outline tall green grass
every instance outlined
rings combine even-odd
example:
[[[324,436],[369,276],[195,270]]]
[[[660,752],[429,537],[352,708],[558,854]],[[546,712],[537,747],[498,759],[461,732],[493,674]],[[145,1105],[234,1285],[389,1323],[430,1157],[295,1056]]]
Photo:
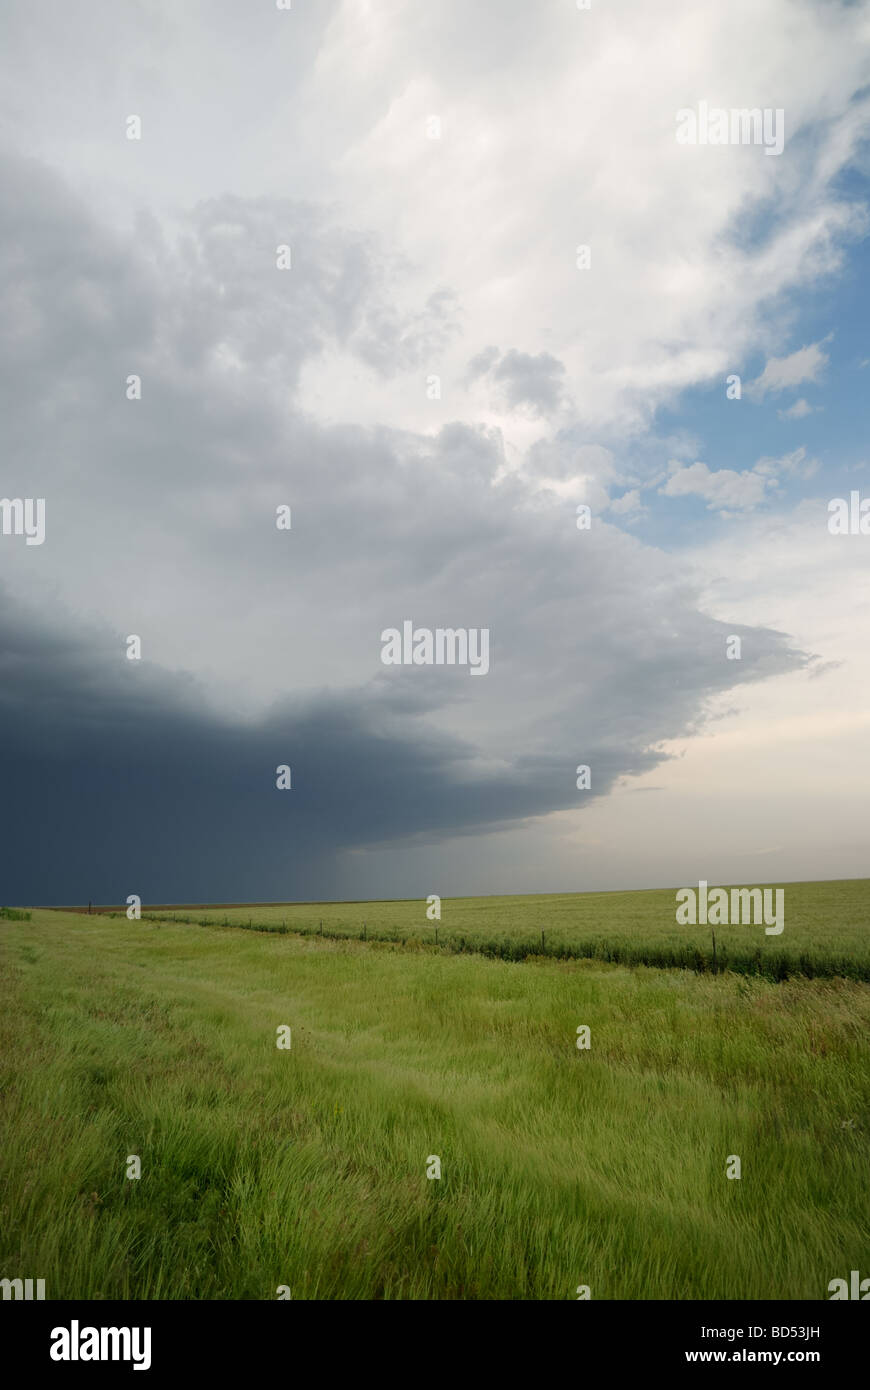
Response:
[[[189,924],[238,926],[265,932],[291,932],[337,938],[374,939],[429,946],[452,952],[472,952],[511,961],[544,955],[558,959],[593,959],[612,963],[705,971],[723,970],[782,981],[796,975],[870,980],[870,880],[785,884],[785,929],[780,936],[767,936],[762,925],[716,927],[715,959],[711,927],[677,926],[674,890],[456,899],[443,899],[441,921],[427,920],[425,899],[396,902],[244,905],[142,910],[154,920],[175,920]]]
[[[0,1179],[0,1277],[46,1278],[48,1298],[274,1298],[278,1285],[289,1285],[294,1299],[570,1299],[587,1283],[594,1298],[826,1299],[828,1282],[868,1262],[867,1203],[870,997],[865,986],[844,980],[785,981],[620,967],[594,961],[510,962],[360,943],[34,911],[32,922],[6,922],[0,932],[0,1119],[5,1138]],[[124,1177],[130,1154],[142,1157],[142,1180]],[[276,1028],[292,1027],[292,1050],[277,1050]],[[592,1049],[577,1051],[576,1028],[591,1027]],[[442,1159],[441,1181],[424,1176],[430,1154]],[[742,1180],[726,1179],[726,1160],[741,1156]]]

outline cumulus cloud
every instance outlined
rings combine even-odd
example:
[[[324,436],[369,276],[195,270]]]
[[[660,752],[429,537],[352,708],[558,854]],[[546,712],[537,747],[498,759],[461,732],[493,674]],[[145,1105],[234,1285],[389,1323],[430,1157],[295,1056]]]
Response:
[[[818,471],[819,463],[815,457],[808,457],[805,446],[801,446],[796,449],[779,457],[765,456],[759,459],[754,466],[754,471],[767,478],[774,478],[781,476],[804,479],[809,479]]]
[[[822,348],[827,339],[801,348],[786,357],[770,357],[759,377],[747,385],[746,392],[750,398],[761,400],[769,393],[775,394],[805,383],[817,383],[823,370],[829,361],[828,355]],[[789,412],[794,416],[809,413],[809,409],[798,411],[799,401]]]
[[[668,466],[669,478],[658,490],[662,495],[673,497],[694,495],[706,500],[709,510],[746,513],[759,507],[770,495],[769,490],[778,488],[778,479],[783,476],[809,479],[818,469],[818,460],[808,457],[804,445],[795,450],[780,457],[766,456],[759,459],[752,468],[740,471],[729,469],[710,470],[702,461],[685,466],[678,460],[671,460]]]
[[[764,500],[769,480],[753,470],[736,471],[730,469],[710,470],[704,462],[697,462],[685,467],[675,460],[669,464],[670,476],[659,492],[670,497],[694,495],[705,499],[709,509],[745,511],[754,509]]]
[[[305,407],[320,418],[358,420],[388,419],[421,429],[456,418],[493,417],[488,381],[462,386],[466,362],[494,342],[536,358],[547,353],[566,366],[566,389],[581,419],[592,429],[641,429],[685,387],[720,377],[771,337],[769,309],[789,293],[836,269],[865,226],[865,212],[841,179],[866,129],[870,72],[860,6],[768,4],[761,15],[750,0],[698,11],[679,0],[629,0],[585,14],[561,0],[500,0],[470,9],[465,0],[374,5],[347,0],[251,15],[234,0],[160,0],[134,11],[100,0],[86,7],[55,6],[51,25],[36,25],[26,0],[9,0],[6,9],[9,138],[58,169],[70,169],[102,219],[127,225],[139,207],[178,227],[188,205],[230,192],[248,198],[288,198],[349,213],[353,224],[390,246],[389,288],[357,341],[358,355],[338,356],[305,376]],[[738,148],[690,149],[674,141],[674,114],[702,93],[730,92],[729,105],[753,107],[765,91],[788,111],[788,144],[780,160]],[[141,110],[148,116],[139,146],[123,140],[122,113]],[[444,379],[442,414],[434,412],[419,381],[434,372]],[[577,270],[576,246],[592,247],[592,270]],[[303,229],[297,250],[302,266],[312,242]],[[441,120],[441,139],[426,137],[431,114]],[[524,447],[523,419],[504,421]],[[423,307],[443,290],[456,301]],[[747,25],[756,39],[746,54]]]
[[[616,515],[631,517],[639,513],[642,509],[639,489],[631,489],[618,498],[612,499],[609,503],[609,510]]]
[[[527,408],[533,416],[544,417],[556,414],[564,402],[564,381],[566,369],[563,363],[549,353],[530,354],[511,349],[502,354],[495,348],[489,347],[475,357],[469,365],[468,380],[472,381],[484,376],[499,389],[505,409],[512,410]]]

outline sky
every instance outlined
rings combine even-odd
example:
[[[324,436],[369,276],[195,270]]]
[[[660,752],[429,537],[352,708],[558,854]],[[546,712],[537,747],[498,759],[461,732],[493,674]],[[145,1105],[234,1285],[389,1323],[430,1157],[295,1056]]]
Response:
[[[831,532],[832,499],[870,496],[870,156],[870,4],[818,0],[735,0],[727,5],[641,0],[437,0],[185,0],[5,0],[0,21],[0,416],[3,422],[0,537],[0,903],[30,904],[399,898],[866,877],[870,802],[870,535]],[[384,632],[486,631],[489,666],[384,663]],[[686,143],[676,133],[704,110],[767,112],[785,138]],[[32,545],[16,522],[13,500],[44,502],[44,537]]]

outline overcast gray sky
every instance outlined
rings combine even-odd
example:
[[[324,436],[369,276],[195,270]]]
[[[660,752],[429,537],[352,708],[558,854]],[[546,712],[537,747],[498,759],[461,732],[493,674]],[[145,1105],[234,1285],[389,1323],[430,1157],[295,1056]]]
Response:
[[[727,4],[489,0],[294,0],[291,10],[239,0],[7,4],[3,6],[0,266],[3,448],[0,496],[45,499],[45,543],[0,534],[0,701],[4,730],[0,902],[402,897],[865,875],[869,538],[830,535],[827,499],[866,485],[867,345],[853,281],[867,254],[868,5],[794,1]],[[675,141],[675,112],[698,103],[783,109],[786,147],[685,148]],[[382,664],[382,630],[414,626],[489,629],[490,670]],[[745,398],[725,402],[728,374],[743,375]],[[276,789],[276,767],[292,766],[292,790]],[[592,789],[577,790],[577,765],[590,765]],[[141,401],[126,398],[130,374],[141,377]],[[141,637],[142,660],[127,659],[129,635]],[[292,508],[292,529],[276,528],[279,506]]]

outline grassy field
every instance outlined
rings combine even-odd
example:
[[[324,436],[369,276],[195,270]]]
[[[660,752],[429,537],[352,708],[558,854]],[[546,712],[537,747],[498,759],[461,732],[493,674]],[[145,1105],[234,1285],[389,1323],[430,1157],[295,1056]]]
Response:
[[[274,904],[142,910],[158,919],[217,925],[226,924],[266,931],[293,931],[324,935],[361,938],[364,926],[367,939],[434,944],[445,950],[468,950],[507,960],[542,954],[563,958],[589,958],[622,964],[711,970],[713,963],[711,928],[676,925],[675,890],[443,899],[441,922],[427,921],[425,900],[356,903]],[[870,885],[867,880],[785,884],[785,927],[782,934],[768,936],[761,925],[716,927],[717,967],[782,980],[796,974],[812,977],[843,977],[870,981]]]
[[[105,917],[35,910],[30,921],[0,920],[0,1127],[5,1135],[0,1186],[0,1277],[46,1278],[48,1298],[272,1299],[287,1284],[294,1299],[573,1299],[583,1283],[595,1299],[826,1299],[828,1282],[869,1264],[867,1204],[870,993],[864,984],[839,978],[773,982],[763,977],[620,966],[593,959],[511,962],[466,953]],[[489,936],[542,922],[548,935],[577,929],[577,898],[445,902],[445,928]],[[805,885],[804,918],[785,927],[806,933],[806,949],[849,955],[866,914],[857,885]],[[643,922],[667,934],[666,895],[595,895],[613,907],[606,931],[634,941]],[[418,904],[364,905],[370,927],[432,929]],[[842,929],[811,920],[814,901],[841,905]],[[328,908],[350,931],[363,906]],[[529,920],[503,921],[503,903],[519,904]],[[141,1180],[125,1177],[128,1155],[141,1157]],[[725,1177],[729,1155],[742,1158],[741,1180]],[[292,1049],[275,1047],[280,1025],[292,1027]],[[600,907],[584,903],[586,930],[595,931]],[[591,1028],[591,1049],[576,1049],[577,1026]],[[441,1180],[425,1177],[431,1155],[441,1159]]]

